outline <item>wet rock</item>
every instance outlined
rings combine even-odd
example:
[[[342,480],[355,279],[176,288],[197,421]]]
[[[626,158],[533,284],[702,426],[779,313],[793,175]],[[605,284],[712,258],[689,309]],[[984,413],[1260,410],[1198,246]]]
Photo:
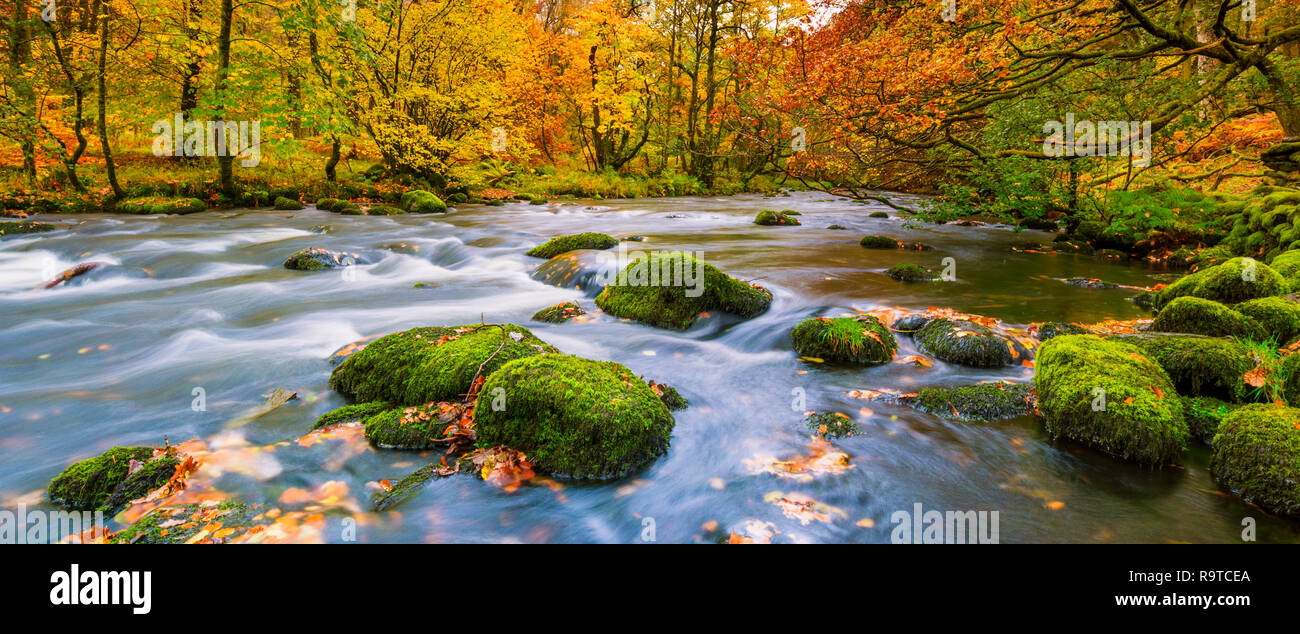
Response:
[[[631,262],[609,283],[595,299],[596,304],[608,314],[639,321],[653,326],[681,330],[687,330],[703,312],[721,311],[747,320],[767,311],[772,301],[772,293],[763,287],[736,279],[686,253],[662,253],[654,252]]]
[[[1212,441],[1213,449],[1210,465],[1210,473],[1220,484],[1236,492],[1245,500],[1255,504],[1269,512],[1289,516],[1300,516],[1300,409],[1260,404],[1241,407],[1225,417]]]
[[[1246,258],[1235,258],[1222,264],[1201,270],[1181,278],[1158,292],[1156,298],[1156,306],[1161,307],[1180,297],[1189,296],[1229,304],[1237,303],[1259,298],[1286,294],[1290,288],[1282,275],[1264,263]]]
[[[995,382],[970,386],[941,388],[927,387],[913,396],[900,396],[899,401],[935,415],[965,421],[987,421],[1023,415],[1031,412],[1033,399],[1032,388],[1028,385],[1005,382]]]
[[[837,224],[833,224],[828,226],[827,225],[827,229],[832,230],[848,230],[848,228]]]
[[[308,230],[313,233],[318,234],[322,234],[327,233],[333,230],[333,225],[315,225]]]
[[[1045,322],[1039,326],[1035,334],[1038,341],[1045,341],[1059,335],[1080,334],[1088,334],[1092,333],[1086,328],[1075,324],[1059,322]]]
[[[1189,296],[1176,298],[1159,311],[1151,325],[1151,331],[1198,334],[1212,336],[1229,336],[1261,340],[1264,336],[1264,330],[1258,322],[1216,301]]]
[[[1173,383],[1163,369],[1134,345],[1089,335],[1069,335],[1054,338],[1044,343],[1037,354],[1035,380],[1039,405],[1048,433],[1054,438],[1066,438],[1120,458],[1157,466],[1172,463],[1186,449],[1188,429]]]
[[[0,236],[28,234],[44,232],[53,230],[57,227],[51,224],[35,222],[0,222]]]
[[[602,480],[625,476],[666,452],[674,424],[671,413],[651,388],[623,365],[562,355],[544,355],[512,361],[489,376],[482,389],[486,395],[503,389],[506,406],[499,411],[492,407],[475,410],[477,439],[486,446],[504,445],[528,455],[534,469],[565,477]]]
[[[451,327],[422,327],[388,335],[372,342],[350,356],[332,372],[330,386],[353,402],[384,401],[396,404],[413,404],[452,400],[469,392],[474,375],[486,376],[509,361],[533,355],[559,352],[556,348],[538,339],[526,328],[512,324],[502,325],[470,325]]]
[[[528,251],[526,255],[534,257],[549,259],[561,254],[577,250],[605,250],[617,246],[618,240],[610,236],[600,233],[588,232],[579,234],[558,236]]]
[[[541,265],[531,275],[532,279],[563,288],[575,288],[584,291],[590,295],[600,292],[609,281],[615,278],[618,272],[618,261],[614,254],[607,251],[595,250],[577,250],[556,255]]]
[[[350,266],[356,264],[356,257],[351,254],[330,251],[319,247],[312,247],[298,251],[285,260],[284,267],[291,270],[310,271],[316,271]]]
[[[557,304],[538,311],[532,316],[532,320],[550,323],[561,323],[586,313],[576,302],[570,301]]]
[[[927,324],[935,319],[923,313],[913,313],[915,314],[905,315],[894,322],[891,327],[893,331],[908,334],[912,334],[918,331]]]
[[[898,348],[894,335],[875,316],[863,315],[856,318],[809,318],[799,323],[791,332],[794,349],[801,356],[814,358],[834,363],[847,363],[865,365],[878,365],[890,362]]]
[[[369,402],[347,405],[328,412],[319,417],[311,429],[318,429],[329,426],[355,422],[361,422],[375,415],[387,410],[392,409],[392,405],[383,401],[373,401]]]
[[[419,253],[420,249],[419,245],[405,242],[387,242],[379,245],[378,248],[401,254],[413,255]]]
[[[390,510],[414,497],[425,489],[432,480],[442,477],[443,466],[437,463],[425,466],[406,476],[389,490],[376,495],[371,505],[374,512],[382,512]]]
[[[1186,396],[1201,395],[1239,402],[1247,400],[1253,387],[1246,383],[1242,377],[1257,366],[1256,362],[1249,348],[1231,339],[1193,335],[1153,333],[1116,335],[1108,338],[1134,345],[1141,349],[1143,354],[1161,366],[1173,383],[1179,394]]]
[[[886,272],[887,276],[897,281],[908,282],[926,282],[935,281],[938,279],[931,271],[913,263],[900,263],[889,268]]]
[[[447,209],[447,204],[430,192],[422,190],[410,190],[401,195],[400,207],[408,213],[445,213]]]
[[[860,433],[860,428],[857,424],[848,414],[832,411],[817,411],[806,416],[803,423],[810,431],[824,439],[833,439],[847,437]]]
[[[304,207],[302,203],[295,199],[282,196],[275,198],[273,205],[276,210],[302,210]]]
[[[920,348],[936,358],[952,363],[974,367],[998,367],[1011,365],[1028,356],[1028,352],[1021,344],[982,325],[965,320],[937,319],[925,325],[913,336]]]
[[[50,500],[73,510],[99,510],[113,512],[131,500],[142,496],[166,483],[174,473],[177,460],[165,452],[155,458],[151,447],[116,447],[100,455],[71,465],[49,483],[48,492]]]
[[[761,210],[757,215],[754,221],[754,224],[766,226],[777,226],[790,225],[794,226],[801,225],[800,221],[787,211]]]
[[[1182,396],[1184,416],[1189,428],[1189,432],[1192,437],[1208,444],[1212,443],[1212,439],[1217,432],[1224,418],[1242,405],[1228,403],[1213,397],[1201,396]]]

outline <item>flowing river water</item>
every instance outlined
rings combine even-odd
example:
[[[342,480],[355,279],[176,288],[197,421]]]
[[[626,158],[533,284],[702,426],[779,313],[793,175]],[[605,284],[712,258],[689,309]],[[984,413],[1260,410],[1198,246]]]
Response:
[[[1220,489],[1208,474],[1208,450],[1194,441],[1181,466],[1153,471],[1047,438],[1040,422],[1029,416],[987,423],[963,423],[847,394],[854,390],[914,390],[999,379],[1030,381],[1032,367],[980,370],[947,364],[841,368],[800,361],[790,346],[789,330],[802,318],[886,307],[947,307],[1019,324],[1053,320],[1083,322],[1144,317],[1124,289],[1081,289],[1052,278],[1091,277],[1144,287],[1158,280],[1159,270],[1079,256],[1014,253],[1007,246],[1019,236],[1004,226],[905,226],[892,209],[809,192],[772,199],[757,195],[471,207],[433,216],[342,216],[320,211],[223,211],[164,217],[101,215],[44,217],[60,231],[0,240],[0,501],[36,503],[46,483],[69,464],[117,445],[150,445],[194,439],[251,449],[256,455],[219,478],[222,493],[247,502],[277,504],[292,490],[342,492],[318,506],[329,524],[316,538],[344,542],[343,520],[357,516],[359,542],[714,542],[736,534],[799,542],[887,542],[898,510],[998,510],[1001,542],[1239,542],[1245,517],[1256,518],[1259,541],[1300,542],[1298,524],[1273,518]],[[471,477],[444,477],[390,512],[367,514],[376,480],[396,480],[437,458],[437,453],[375,450],[357,441],[298,442],[319,415],[345,403],[328,389],[331,353],[352,341],[418,326],[477,323],[520,323],[569,354],[621,362],[640,375],[676,386],[692,405],[677,413],[669,453],[632,477],[608,483],[534,481],[511,493]],[[594,311],[589,293],[537,282],[530,274],[544,261],[523,254],[550,236],[586,231],[647,238],[634,248],[693,250],[724,271],[770,288],[776,297],[769,312],[743,323],[712,315],[684,333],[662,330],[597,314],[593,320],[552,325],[529,321],[533,311],[572,298]],[[798,479],[773,475],[761,465],[819,452],[793,403],[803,393],[807,409],[841,410],[858,418],[859,434],[831,442],[849,457],[847,468]],[[310,245],[355,253],[362,264],[345,271],[301,272],[282,268],[285,257]],[[957,281],[904,284],[882,274],[892,264],[908,260],[934,268],[953,257]],[[875,232],[932,244],[934,252],[861,249],[858,238]],[[32,290],[39,283],[83,261],[111,264],[56,289]],[[802,227],[762,227],[751,222],[759,208],[798,209]],[[258,418],[239,420],[277,387],[298,392],[299,398]],[[818,503],[792,514],[780,499]],[[918,353],[910,339],[900,335],[900,356]],[[890,211],[890,218],[868,218],[870,211]]]

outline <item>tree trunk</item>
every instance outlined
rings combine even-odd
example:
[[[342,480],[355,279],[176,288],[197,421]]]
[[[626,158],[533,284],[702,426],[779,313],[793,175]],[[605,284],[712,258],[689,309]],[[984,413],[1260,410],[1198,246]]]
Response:
[[[125,194],[117,179],[115,163],[113,157],[106,127],[106,61],[108,45],[108,36],[109,21],[108,8],[105,6],[105,13],[100,19],[100,40],[97,79],[98,130],[104,159],[107,177],[112,193],[111,201],[125,198]]]
[[[21,106],[28,109],[23,113],[25,117],[34,117],[34,108],[31,107],[34,100],[34,94],[28,81],[19,77],[23,74],[23,67],[31,62],[31,52],[30,39],[27,21],[27,0],[14,0],[10,33],[10,63],[11,75],[15,78],[17,86],[15,90]],[[29,121],[24,121],[22,125],[26,129],[21,133],[20,144],[23,166],[23,172],[30,184],[36,184],[36,165],[34,137],[36,127]]]
[[[226,92],[230,63],[231,36],[233,17],[233,0],[222,0],[220,19],[221,24],[218,45],[219,62],[216,85],[218,118],[224,121],[225,113]],[[218,150],[219,180],[222,193],[231,198],[237,195],[233,174],[234,155],[230,151],[230,139],[223,139]]]

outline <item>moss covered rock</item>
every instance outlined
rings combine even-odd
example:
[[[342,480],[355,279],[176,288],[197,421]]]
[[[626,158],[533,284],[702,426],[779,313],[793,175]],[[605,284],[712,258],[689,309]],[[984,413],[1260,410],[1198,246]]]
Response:
[[[532,316],[532,320],[550,323],[563,323],[575,317],[585,314],[585,312],[577,302],[571,301],[567,301],[551,306],[538,311]]]
[[[1211,443],[1223,419],[1242,405],[1229,403],[1213,397],[1201,396],[1188,396],[1182,398],[1184,415],[1191,436],[1205,443]]]
[[[1045,322],[1038,327],[1035,333],[1036,338],[1040,341],[1045,341],[1056,336],[1076,334],[1088,334],[1092,333],[1088,329],[1076,324],[1060,322]]]
[[[654,252],[630,262],[595,298],[596,304],[606,313],[619,317],[637,320],[653,326],[681,330],[688,329],[702,312],[720,310],[747,320],[768,310],[773,298],[772,293],[763,287],[745,282],[727,275],[712,265],[697,260],[689,254],[677,252],[669,253]]]
[[[622,477],[666,452],[674,422],[668,409],[649,386],[623,365],[562,355],[544,355],[512,361],[489,376],[481,391],[489,395],[499,388],[505,391],[504,408],[479,408],[475,411],[477,440],[485,446],[504,445],[525,453],[535,469],[564,477],[603,479]]]
[[[372,502],[372,510],[376,512],[383,512],[396,507],[415,496],[426,488],[431,480],[441,477],[442,464],[434,463],[421,468],[404,477],[390,489],[375,496]]]
[[[298,251],[285,260],[284,267],[291,270],[310,271],[316,271],[343,267],[352,265],[356,262],[354,257],[348,254],[330,251],[319,247],[313,247]]]
[[[1260,339],[1264,338],[1264,329],[1254,320],[1218,302],[1189,296],[1183,296],[1175,299],[1162,308],[1151,324],[1151,330],[1158,332],[1191,333],[1217,337],[1226,336],[1243,338]]]
[[[392,408],[392,404],[382,401],[373,401],[369,402],[347,405],[328,412],[319,417],[312,429],[317,429],[338,424],[363,421],[377,414]]]
[[[936,319],[924,313],[914,313],[898,318],[891,326],[892,331],[910,335],[915,333],[927,324]]]
[[[1067,438],[1118,457],[1146,464],[1161,465],[1172,462],[1187,446],[1188,428],[1174,386],[1164,370],[1134,345],[1089,335],[1067,335],[1053,338],[1043,344],[1037,353],[1035,379],[1039,406],[1048,432],[1054,438]]]
[[[273,205],[276,210],[300,210],[304,208],[303,204],[296,199],[280,196],[275,199]]]
[[[889,213],[882,211],[878,211],[874,212],[868,213],[868,217],[873,218],[889,218]]]
[[[1235,258],[1221,264],[1201,270],[1183,277],[1156,293],[1156,306],[1161,307],[1180,297],[1189,296],[1230,304],[1242,302],[1258,298],[1285,294],[1289,287],[1282,275],[1264,263],[1246,258]]]
[[[890,268],[886,271],[886,275],[895,280],[905,282],[934,281],[937,279],[932,272],[918,265],[911,263],[899,263]]]
[[[876,249],[897,249],[902,248],[902,244],[897,240],[891,237],[883,235],[866,235],[860,241],[860,245],[865,248]]]
[[[146,197],[119,201],[114,205],[113,210],[119,213],[142,214],[188,214],[201,212],[206,210],[206,206],[203,201],[196,198],[179,198]]]
[[[1028,385],[1005,382],[995,382],[970,386],[941,388],[930,387],[924,388],[914,396],[902,397],[901,401],[935,415],[966,421],[985,421],[1011,417],[1028,413],[1032,406],[1032,389]]]
[[[49,483],[48,492],[50,500],[75,510],[96,510],[113,511],[126,503],[166,483],[174,472],[177,460],[165,454],[153,459],[154,449],[147,447],[116,447],[100,455],[71,465]],[[133,460],[136,464],[136,472],[131,471]]]
[[[329,211],[333,211],[335,207],[343,201],[336,198],[322,198],[317,200],[316,205],[318,209]]]
[[[149,513],[124,530],[110,535],[108,542],[112,544],[184,544],[202,533],[213,542],[228,541],[248,535],[251,528],[265,529],[263,511],[261,507],[230,501],[212,505],[197,503],[163,507]],[[232,533],[219,539],[213,535],[210,528],[214,522],[219,522],[222,529],[231,529]]]
[[[791,214],[784,211],[762,210],[757,214],[753,224],[768,226],[783,225],[801,225],[800,221]]]
[[[330,386],[351,400],[361,402],[384,401],[396,404],[420,404],[454,399],[468,392],[472,380],[482,364],[482,376],[486,376],[509,361],[535,355],[559,351],[537,338],[526,328],[515,325],[496,326],[492,325],[467,325],[454,327],[422,327],[388,335],[371,342],[341,363],[330,376]]]
[[[402,209],[394,206],[386,205],[375,205],[365,208],[365,215],[376,216],[388,216],[405,214],[406,212]]]
[[[864,315],[859,317],[829,318],[822,317],[805,319],[791,331],[795,351],[802,356],[816,358],[831,362],[876,365],[890,362],[897,350],[897,341],[891,332],[874,316]]]
[[[1291,516],[1300,516],[1300,409],[1258,404],[1243,407],[1225,416],[1212,442],[1213,450],[1210,466],[1211,475],[1222,485],[1238,493],[1242,498],[1259,506],[1269,512]]]
[[[582,249],[604,250],[617,246],[618,240],[606,234],[591,232],[577,234],[558,236],[528,251],[526,255],[540,258],[549,259],[559,254]]]
[[[1243,380],[1244,374],[1257,366],[1256,361],[1247,347],[1229,339],[1191,335],[1164,335],[1150,333],[1144,334],[1115,336],[1111,339],[1135,345],[1164,369],[1180,395],[1189,396],[1194,395],[1214,397],[1235,402],[1245,401],[1253,388]]]
[[[44,232],[54,230],[55,226],[47,223],[29,222],[0,222],[0,236],[27,234]]]
[[[1021,344],[982,325],[965,320],[938,319],[928,323],[915,333],[914,337],[920,347],[926,352],[937,358],[948,362],[975,367],[998,367],[1011,365],[1026,357],[1028,353]]]
[[[403,193],[400,199],[400,207],[404,210],[411,213],[444,213],[448,210],[446,203],[432,193],[424,190],[413,190]]]
[[[1267,297],[1248,301],[1233,306],[1234,310],[1259,324],[1263,329],[1264,335],[1279,343],[1287,342],[1300,333],[1300,303],[1286,297]]]
[[[428,403],[421,405],[388,409],[367,417],[364,421],[364,434],[367,440],[378,447],[388,449],[417,450],[428,449],[438,446],[435,441],[442,438],[447,427],[461,418],[462,410],[458,407],[445,401],[440,403]]]
[[[849,437],[860,432],[859,426],[848,414],[832,411],[816,411],[805,417],[804,424],[811,432],[825,439]]]

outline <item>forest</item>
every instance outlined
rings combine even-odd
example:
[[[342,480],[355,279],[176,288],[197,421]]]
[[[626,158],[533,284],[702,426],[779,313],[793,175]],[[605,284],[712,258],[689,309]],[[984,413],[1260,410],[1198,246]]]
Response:
[[[0,308],[0,453],[0,506],[102,513],[90,528],[47,541],[142,542],[951,542],[952,517],[970,517],[964,542],[1300,542],[1300,4],[1294,0],[2,0],[6,52],[0,68]]]

